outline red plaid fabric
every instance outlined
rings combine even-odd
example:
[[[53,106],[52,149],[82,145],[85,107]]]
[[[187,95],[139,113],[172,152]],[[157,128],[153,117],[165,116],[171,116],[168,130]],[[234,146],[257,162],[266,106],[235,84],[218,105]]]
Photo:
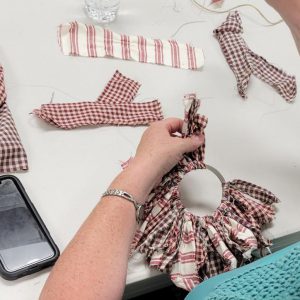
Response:
[[[4,75],[3,68],[0,64],[0,107],[5,103],[7,95],[6,96],[4,81]]]
[[[152,122],[163,118],[161,111],[160,103],[156,100],[144,103],[121,103],[117,105],[104,103],[92,102],[67,103],[53,104],[43,104],[39,110],[34,110],[34,112],[37,116],[51,124],[63,129],[71,129],[83,126],[92,125],[99,125],[103,124],[114,125],[128,125],[132,126],[141,125],[146,125]]]
[[[204,280],[221,273],[234,269],[250,259],[252,251],[256,249],[261,249],[270,245],[270,241],[266,240],[262,235],[261,229],[262,225],[271,222],[275,212],[272,204],[279,201],[277,197],[269,191],[256,185],[240,180],[234,180],[223,185],[223,197],[219,206],[212,215],[202,217],[194,215],[185,208],[180,200],[179,183],[187,172],[201,168],[205,168],[204,159],[204,145],[194,152],[185,154],[182,160],[163,178],[161,183],[153,190],[145,204],[144,220],[140,227],[137,231],[132,244],[132,252],[137,251],[145,254],[150,266],[170,274],[171,280],[179,287],[190,290]],[[195,133],[203,133],[207,123],[207,117],[196,114],[200,103],[193,94],[187,96],[185,100],[186,104],[185,123],[183,129],[183,136],[189,136]]]
[[[285,72],[271,64],[264,58],[256,54],[251,50],[248,47],[241,35],[243,31],[241,19],[238,12],[230,12],[225,22],[221,26],[214,30],[214,34],[218,40],[225,57],[236,78],[237,82],[238,91],[241,97],[246,98],[246,91],[252,74],[265,82],[275,88],[280,95],[288,102],[290,102],[296,97],[297,89],[295,76],[288,75]]]
[[[0,173],[12,172],[22,170],[27,170],[28,168],[27,157],[24,149],[22,145],[11,114],[9,109],[6,103],[6,95],[4,81],[4,75],[3,68],[0,64]]]
[[[126,77],[123,75],[117,70],[106,86],[101,94],[98,99],[100,101],[112,104],[117,103],[124,103],[128,102],[129,103],[133,101],[136,96],[141,84],[131,79]]]
[[[152,122],[163,118],[159,101],[155,100],[143,103],[134,103],[132,102],[138,91],[140,84],[124,76],[120,72],[116,71],[114,75],[107,85],[97,101],[91,102],[88,101],[75,103],[45,104],[39,109],[33,111],[37,116],[51,124],[63,129],[71,129],[88,125],[99,125],[103,124],[116,125],[128,125],[132,126],[141,125],[147,125]]]

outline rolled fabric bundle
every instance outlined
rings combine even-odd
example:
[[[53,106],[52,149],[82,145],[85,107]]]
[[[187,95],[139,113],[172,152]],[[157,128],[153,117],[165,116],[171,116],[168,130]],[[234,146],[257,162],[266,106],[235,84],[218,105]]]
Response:
[[[249,48],[242,36],[243,30],[241,18],[238,12],[234,11],[229,13],[226,20],[217,28],[213,32],[219,43],[226,59],[236,78],[238,91],[242,98],[246,98],[246,93],[250,78],[252,74],[271,86],[288,102],[292,102],[297,93],[297,89],[295,76],[289,75],[282,70],[274,66],[261,56],[258,55],[251,50]]]
[[[0,64],[0,173],[3,172],[3,173],[12,172],[23,170],[28,170],[28,165],[27,156],[22,144],[20,138],[16,129],[15,124],[10,111],[6,102],[7,96],[5,90],[4,77],[4,73],[3,68]]]

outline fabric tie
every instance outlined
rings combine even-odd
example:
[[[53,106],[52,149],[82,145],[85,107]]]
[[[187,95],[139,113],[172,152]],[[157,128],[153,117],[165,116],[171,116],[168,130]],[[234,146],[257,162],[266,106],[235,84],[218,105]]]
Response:
[[[150,63],[169,66],[177,68],[196,70],[202,67],[204,63],[204,57],[202,49],[194,47],[188,44],[180,43],[174,40],[165,40],[146,38],[142,36],[131,36],[123,34],[119,34],[104,28],[100,26],[83,24],[75,22],[60,25],[58,29],[58,42],[64,55],[98,57],[112,57],[127,60],[131,60],[144,63]]]
[[[252,74],[276,89],[276,90],[287,102],[291,102],[296,97],[297,89],[295,76],[288,75],[285,72],[271,64],[264,58],[256,54],[251,50],[249,48],[241,35],[243,31],[241,18],[238,12],[234,11],[229,13],[225,22],[213,32],[219,42],[224,55],[230,67],[234,73],[237,81],[238,92],[242,98],[246,98],[246,91],[248,87],[249,81]]]

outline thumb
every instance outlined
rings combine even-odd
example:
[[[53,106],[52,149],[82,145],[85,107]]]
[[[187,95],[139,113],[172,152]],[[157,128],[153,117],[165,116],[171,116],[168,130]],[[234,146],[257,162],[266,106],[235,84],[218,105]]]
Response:
[[[186,153],[194,151],[198,148],[203,144],[204,144],[205,139],[203,134],[199,134],[201,135],[193,135],[190,137],[189,137],[182,139],[182,152],[185,153]]]

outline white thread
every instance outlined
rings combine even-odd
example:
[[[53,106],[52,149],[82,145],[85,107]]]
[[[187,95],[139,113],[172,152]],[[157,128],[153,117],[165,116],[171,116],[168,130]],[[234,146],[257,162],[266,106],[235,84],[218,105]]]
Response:
[[[51,104],[52,104],[54,99],[55,91],[53,91],[51,96],[50,103]]]
[[[51,89],[57,92],[59,92],[69,97],[73,100],[76,101],[80,100],[80,98],[74,96],[60,89],[53,86],[44,85],[40,85],[22,84],[11,84],[9,87],[9,88],[14,87],[18,87],[33,88],[44,88]]]
[[[178,27],[178,28],[171,36],[172,39],[184,26],[191,24],[200,23],[206,22],[202,20],[198,20],[200,21],[192,21],[184,23]]]
[[[269,25],[274,26],[284,21],[281,19],[275,22],[270,21],[257,7],[251,4],[241,4],[233,7],[229,9],[223,10],[214,10],[209,8],[204,5],[200,4],[197,0],[191,0],[194,4],[200,8],[209,12],[216,13],[220,14],[227,13],[238,8],[247,7],[249,7],[255,10]]]

